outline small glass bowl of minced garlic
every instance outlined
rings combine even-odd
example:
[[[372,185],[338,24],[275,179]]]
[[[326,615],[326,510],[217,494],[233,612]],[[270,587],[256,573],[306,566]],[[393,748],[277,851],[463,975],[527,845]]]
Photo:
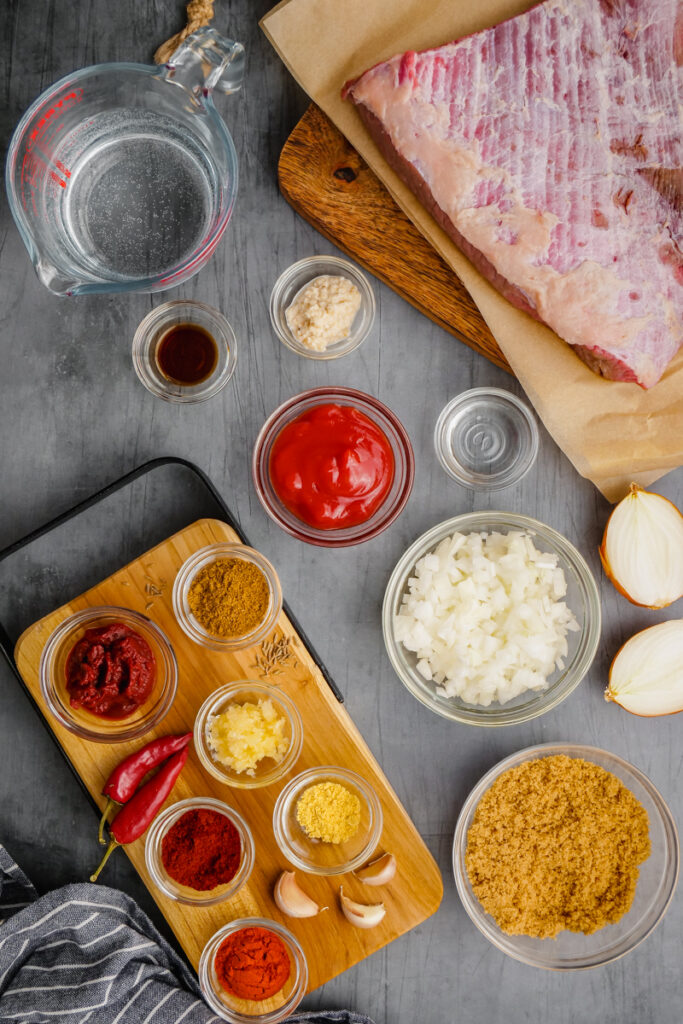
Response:
[[[302,871],[323,875],[334,875],[352,871],[369,859],[379,842],[383,825],[382,806],[372,786],[358,774],[342,767],[324,766],[309,769],[299,774],[283,789],[275,805],[273,816],[273,830],[279,848],[290,863]]]
[[[278,279],[271,294],[270,313],[273,329],[284,345],[297,354],[312,359],[333,359],[350,353],[364,341],[373,326],[375,315],[375,301],[374,294],[364,274],[352,262],[333,256],[316,256],[300,260],[284,271]]]
[[[295,764],[300,754],[303,740],[303,725],[296,705],[283,690],[262,682],[244,680],[224,685],[212,693],[199,710],[194,724],[194,745],[203,767],[217,780],[233,787],[247,789],[267,786],[282,778]]]

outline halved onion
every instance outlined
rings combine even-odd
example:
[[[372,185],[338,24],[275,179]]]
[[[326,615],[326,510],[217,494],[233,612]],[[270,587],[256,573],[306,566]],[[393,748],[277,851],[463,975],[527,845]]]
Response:
[[[633,714],[647,717],[673,714],[683,711],[683,620],[673,620],[647,628],[636,634],[623,645],[612,662],[609,675],[609,685],[605,693],[606,700],[615,702]]]
[[[644,490],[635,484],[631,484],[630,492],[614,509],[607,523],[599,550],[605,572],[620,593],[634,604],[655,609],[666,607],[683,595],[683,515],[667,498]]]

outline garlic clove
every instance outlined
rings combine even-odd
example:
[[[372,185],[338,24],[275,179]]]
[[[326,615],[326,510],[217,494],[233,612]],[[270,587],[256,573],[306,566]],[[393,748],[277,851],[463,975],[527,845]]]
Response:
[[[683,596],[683,514],[667,499],[631,484],[630,492],[614,509],[606,525],[599,551],[605,572],[619,592],[634,604],[650,608],[664,608]]]
[[[274,889],[274,900],[281,912],[292,918],[309,918],[317,915],[321,911],[319,905],[308,896],[299,886],[294,872],[285,871],[279,876]]]
[[[380,886],[388,883],[394,878],[397,868],[397,864],[396,859],[393,854],[386,853],[353,873],[363,883],[370,886]]]
[[[623,645],[615,657],[610,668],[609,685],[605,693],[605,700],[616,702],[626,710],[636,715],[648,717],[672,714],[683,711],[683,620],[672,620],[648,628],[636,634]]]
[[[364,929],[368,929],[374,927],[380,923],[386,914],[386,909],[383,903],[370,905],[357,903],[343,894],[343,887],[340,885],[340,900],[342,912],[348,921],[355,926]]]

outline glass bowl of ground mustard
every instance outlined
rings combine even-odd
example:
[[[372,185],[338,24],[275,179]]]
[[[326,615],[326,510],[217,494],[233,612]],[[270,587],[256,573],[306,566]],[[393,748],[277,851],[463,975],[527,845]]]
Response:
[[[277,1024],[291,1015],[305,994],[308,983],[308,969],[305,955],[297,939],[286,927],[270,919],[253,917],[234,920],[220,928],[207,943],[201,955],[198,971],[200,986],[205,1000],[220,1018],[236,1024]]]
[[[214,650],[236,650],[249,647],[262,641],[275,627],[282,608],[282,596],[278,576],[270,562],[256,550],[239,543],[224,542],[208,546],[194,553],[182,566],[175,579],[172,598],[175,615],[183,631],[196,643]]]
[[[507,955],[529,965],[554,970],[579,970],[603,965],[624,956],[642,942],[663,918],[673,896],[679,872],[679,846],[675,822],[663,798],[644,773],[613,753],[579,744],[547,743],[525,749],[496,764],[473,789],[460,812],[452,848],[454,872],[459,895],[470,918],[486,938]]]
[[[243,680],[224,685],[212,693],[199,710],[194,724],[194,745],[203,767],[219,781],[237,788],[258,788],[270,785],[280,779],[294,766],[300,754],[303,740],[303,727],[301,717],[294,703],[282,690],[265,683],[248,680]]]
[[[299,774],[283,789],[275,805],[273,816],[273,828],[276,841],[285,857],[295,866],[306,872],[323,875],[335,875],[349,872],[360,866],[371,856],[379,841],[383,825],[382,807],[374,789],[358,774],[342,767],[323,766],[309,769]]]

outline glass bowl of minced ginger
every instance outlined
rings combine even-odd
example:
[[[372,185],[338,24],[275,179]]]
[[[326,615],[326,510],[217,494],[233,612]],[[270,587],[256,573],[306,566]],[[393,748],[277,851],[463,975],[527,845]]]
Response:
[[[609,751],[577,744],[549,743],[527,748],[504,759],[487,772],[466,799],[457,822],[453,847],[453,866],[458,893],[472,922],[500,951],[528,965],[554,970],[577,970],[600,966],[622,957],[642,942],[663,918],[675,890],[679,867],[679,845],[675,822],[660,793],[640,770]]]

